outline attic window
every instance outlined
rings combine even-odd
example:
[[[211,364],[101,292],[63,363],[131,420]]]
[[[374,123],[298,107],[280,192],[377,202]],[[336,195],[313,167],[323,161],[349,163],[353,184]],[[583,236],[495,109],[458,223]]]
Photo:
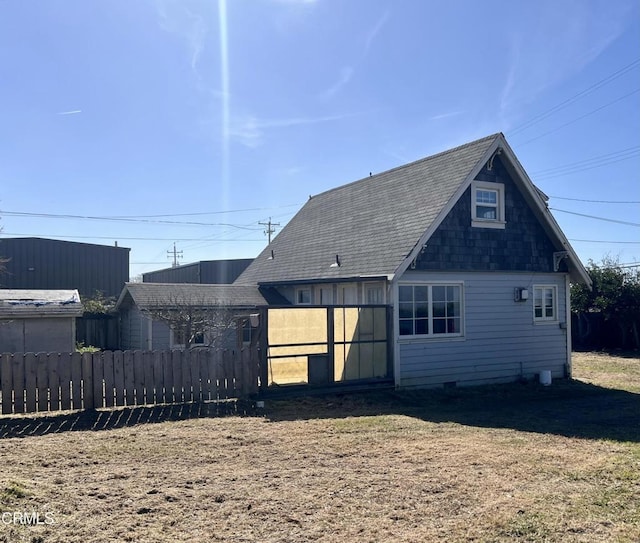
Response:
[[[482,228],[493,228],[504,229],[506,224],[505,217],[505,210],[504,185],[500,183],[474,181],[471,186],[471,200],[472,226]]]

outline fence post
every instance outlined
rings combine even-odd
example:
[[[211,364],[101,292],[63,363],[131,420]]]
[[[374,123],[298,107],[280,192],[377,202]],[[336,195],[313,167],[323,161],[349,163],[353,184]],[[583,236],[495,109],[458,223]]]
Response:
[[[84,409],[95,409],[94,395],[93,374],[93,361],[90,353],[85,353],[82,357],[81,361],[82,385],[82,389],[83,405]],[[67,390],[68,388],[68,382],[67,384]],[[69,363],[70,365],[70,358]]]

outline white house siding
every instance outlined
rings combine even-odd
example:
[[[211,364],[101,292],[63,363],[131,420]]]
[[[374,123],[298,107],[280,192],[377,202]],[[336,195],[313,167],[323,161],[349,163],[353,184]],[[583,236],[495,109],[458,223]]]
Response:
[[[509,273],[433,273],[408,271],[399,283],[410,283],[414,281],[439,282],[464,282],[464,338],[416,339],[397,338],[399,361],[399,387],[429,387],[454,382],[458,385],[472,385],[513,381],[522,377],[533,378],[543,370],[551,370],[553,378],[565,377],[567,370],[567,329],[560,326],[567,321],[565,297],[565,274]],[[533,302],[533,285],[557,285],[557,322],[541,324],[534,323]],[[514,302],[514,288],[525,288],[529,290],[529,299],[525,302]]]

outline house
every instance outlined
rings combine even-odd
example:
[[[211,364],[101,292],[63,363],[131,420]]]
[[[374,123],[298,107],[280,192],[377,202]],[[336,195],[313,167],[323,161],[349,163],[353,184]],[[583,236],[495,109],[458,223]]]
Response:
[[[325,306],[359,304],[385,304],[392,307],[390,356],[393,378],[397,387],[449,386],[504,382],[533,377],[548,369],[554,378],[571,375],[570,281],[590,284],[588,274],[548,209],[546,196],[534,186],[501,132],[385,172],[313,196],[234,283],[234,287],[272,288],[294,306]]]
[[[183,349],[187,345],[209,345],[220,335],[225,336],[224,346],[235,347],[244,340],[250,341],[251,326],[248,317],[259,307],[271,304],[287,304],[286,300],[273,289],[267,287],[263,288],[252,285],[247,286],[176,283],[171,284],[155,283],[127,283],[120,295],[115,307],[120,319],[120,340],[122,349]],[[243,335],[237,336],[238,332],[243,332],[243,327],[247,327]]]
[[[78,290],[30,290],[0,289],[0,352],[74,352],[76,339],[75,320],[82,315],[83,311]]]
[[[197,262],[144,273],[142,275],[142,282],[167,283],[221,284],[231,284],[246,269],[253,259],[230,259],[226,260],[219,260],[201,261]]]
[[[93,297],[99,290],[105,297],[118,297],[129,276],[129,248],[94,244],[42,238],[2,238],[0,242],[0,256],[8,261],[4,264],[7,271],[0,276],[0,284],[2,288],[19,289],[77,289],[82,297]]]

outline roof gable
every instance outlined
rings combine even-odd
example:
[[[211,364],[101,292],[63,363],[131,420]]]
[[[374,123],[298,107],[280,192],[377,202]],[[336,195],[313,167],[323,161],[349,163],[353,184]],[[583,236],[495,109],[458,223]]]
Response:
[[[247,284],[340,279],[369,276],[391,276],[409,255],[425,231],[431,226],[490,148],[501,135],[495,134],[442,153],[327,191],[311,198],[265,250],[261,253],[240,277],[235,284]]]

